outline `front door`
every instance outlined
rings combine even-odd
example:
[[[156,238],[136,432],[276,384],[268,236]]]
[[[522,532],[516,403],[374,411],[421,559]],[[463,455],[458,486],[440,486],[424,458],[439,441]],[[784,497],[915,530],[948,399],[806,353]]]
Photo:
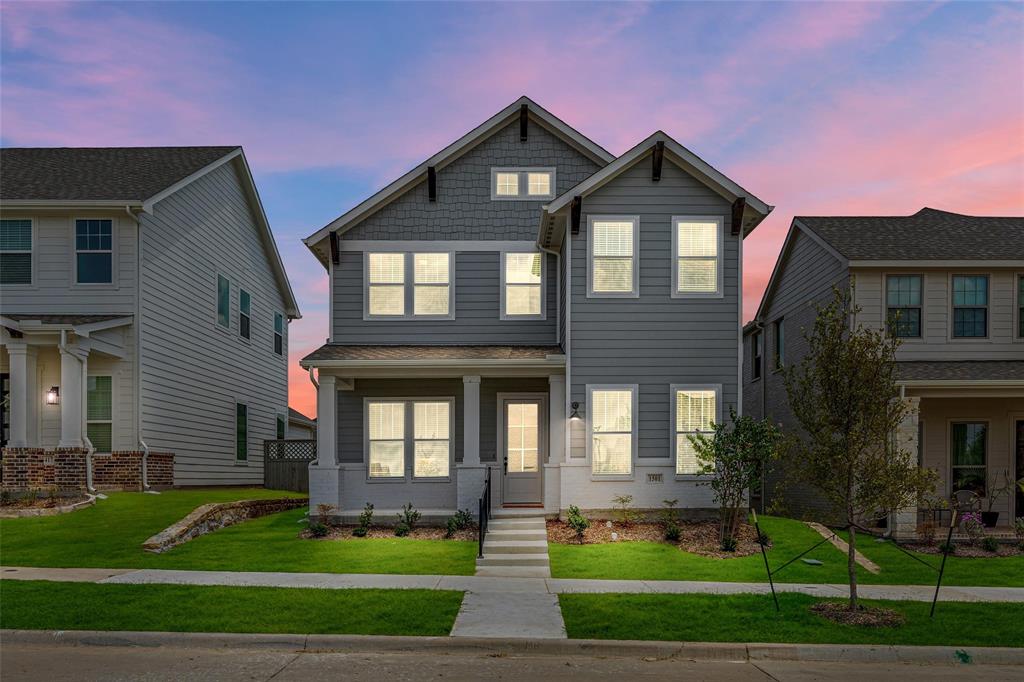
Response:
[[[1016,438],[1015,449],[1016,457],[1015,480],[1019,480],[1024,479],[1024,420],[1017,420],[1015,426]],[[1016,490],[1015,505],[1015,515],[1018,517],[1024,516],[1024,490],[1019,486],[1015,486]]]
[[[499,434],[499,452],[503,459],[504,470],[503,483],[503,503],[515,505],[539,505],[543,503],[543,465],[546,459],[546,399],[541,397],[502,397],[499,401],[501,412],[501,430]]]

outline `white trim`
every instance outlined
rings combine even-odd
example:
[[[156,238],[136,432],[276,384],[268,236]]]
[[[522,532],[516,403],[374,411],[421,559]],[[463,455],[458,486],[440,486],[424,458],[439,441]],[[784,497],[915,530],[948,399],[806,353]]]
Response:
[[[968,343],[990,343],[996,340],[992,334],[992,276],[989,271],[982,272],[948,272],[947,277],[947,305],[948,325],[946,337],[947,342],[954,344]],[[954,280],[958,277],[983,277],[986,282],[986,302],[984,306],[974,305],[954,306]],[[985,336],[955,336],[955,311],[958,308],[974,309],[985,308]]]
[[[670,459],[672,468],[675,473],[677,480],[703,480],[708,476],[695,473],[682,473],[678,471],[677,424],[677,392],[700,391],[713,391],[715,395],[715,423],[721,423],[723,410],[723,384],[670,384],[669,389],[669,433]],[[699,433],[710,434],[712,431],[697,431],[684,433]]]
[[[917,307],[919,311],[919,335],[912,337],[894,337],[900,339],[901,344],[906,343],[914,344],[925,342],[925,308],[927,277],[923,272],[918,272],[898,270],[882,272],[881,291],[882,331],[886,337],[890,337],[889,326],[888,282],[890,277],[918,277],[920,281],[920,302]],[[910,308],[915,306],[903,306]]]
[[[237,337],[241,340],[251,344],[253,328],[253,296],[249,291],[239,286],[238,289],[238,305],[237,312],[238,314]],[[242,294],[249,296],[249,313],[243,313],[242,311]],[[247,318],[249,323],[248,336],[242,335],[242,327],[241,323],[243,315]]]
[[[231,279],[219,271],[215,272],[214,289],[214,295],[215,299],[214,306],[214,324],[215,328],[223,332],[230,333],[231,329]],[[221,325],[219,316],[220,304],[219,286],[221,277],[228,283],[228,296],[227,325]]]
[[[671,298],[724,298],[724,282],[725,220],[723,216],[703,215],[675,215],[671,217],[672,243],[672,273]],[[688,221],[700,222],[711,221],[715,222],[718,236],[718,241],[716,261],[716,292],[684,292],[679,290],[679,247],[678,240],[679,236],[678,223]],[[740,278],[740,288],[742,288],[742,278]]]
[[[633,215],[587,214],[587,298],[640,298],[640,280],[639,276],[640,266],[640,215]],[[593,286],[593,223],[598,222],[627,222],[632,222],[633,226],[632,255],[632,271],[633,277],[632,290],[628,292],[595,292]]]
[[[469,240],[350,240],[339,239],[339,252],[453,252],[495,252],[505,250],[537,250],[537,245],[535,241],[525,240],[507,240],[501,241]]]
[[[19,221],[28,221],[30,225],[30,247],[28,252],[30,255],[30,280],[28,283],[10,284],[3,284],[4,290],[16,290],[21,291],[37,289],[38,251],[37,226],[35,218],[31,217],[22,217],[2,216],[0,220]],[[4,250],[0,249],[0,253],[11,254],[26,253],[22,250]]]
[[[1024,335],[1021,334],[1021,325],[1024,324],[1024,314],[1022,314],[1022,308],[1024,308],[1024,296],[1022,296],[1022,282],[1024,282],[1024,271],[1012,273],[1012,289],[1014,301],[1013,314],[1013,325],[1011,331],[1011,341],[1017,343],[1024,343]]]
[[[538,433],[537,437],[538,463],[536,474],[540,484],[539,497],[535,503],[543,503],[545,498],[545,467],[551,464],[549,442],[551,425],[550,424],[548,402],[550,394],[541,392],[497,392],[496,397],[496,439],[495,464],[500,468],[502,477],[501,490],[501,501],[505,503],[508,470],[504,462],[506,445],[505,440],[507,425],[505,406],[510,402],[534,402],[538,404]]]
[[[452,480],[452,470],[456,467],[455,454],[455,396],[413,396],[397,397],[385,396],[381,397],[363,396],[363,455],[362,466],[365,467],[367,483],[395,483],[448,482]],[[449,406],[449,448],[448,475],[439,477],[415,477],[415,403],[446,402]],[[370,455],[369,408],[370,403],[403,404],[403,476],[374,477],[370,475]]]
[[[21,210],[49,210],[117,208],[121,209],[127,207],[142,208],[143,202],[137,199],[109,200],[40,200],[36,199],[28,200],[4,199],[0,205],[0,209],[5,210],[11,208]]]
[[[272,311],[273,321],[271,332],[271,352],[280,357],[287,357],[288,350],[287,346],[288,326],[287,318],[283,312],[276,309]],[[276,341],[278,334],[276,327],[278,317],[280,317],[282,322],[282,328],[280,333],[281,339],[281,351],[279,354],[276,349]]]
[[[111,452],[96,450],[97,454],[109,454],[118,449],[114,442],[116,433],[115,428],[115,416],[118,412],[117,405],[118,392],[116,389],[118,382],[114,379],[119,376],[116,371],[109,369],[105,369],[93,371],[90,368],[87,372],[86,384],[84,392],[86,400],[86,404],[82,405],[82,412],[85,417],[85,434],[88,438],[88,426],[91,424],[109,424],[111,428]],[[111,398],[111,419],[103,420],[88,419],[88,378],[98,378],[100,377],[109,377],[111,382],[110,388]]]
[[[476,367],[529,367],[548,368],[560,366],[564,366],[566,356],[561,354],[547,356],[543,359],[424,359],[402,360],[326,360],[300,364],[305,367],[342,368],[371,367]]]
[[[329,278],[328,285],[328,332],[327,339],[328,343],[333,343],[335,338],[334,317],[334,305],[333,292],[335,287],[334,266],[333,259],[328,258],[328,274]]]
[[[988,477],[991,459],[992,423],[992,418],[987,416],[983,418],[946,418],[946,461],[945,472],[947,476],[946,480],[947,496],[951,496],[956,491],[953,487],[954,474],[952,426],[958,424],[985,424],[985,445],[983,470],[984,468],[983,481],[985,495],[978,495],[982,499],[987,499],[989,483]],[[976,466],[964,465],[958,468],[979,468]],[[1014,454],[1010,449],[1010,455]]]
[[[456,319],[455,273],[456,261],[454,252],[446,248],[441,248],[414,252],[392,250],[374,251],[363,251],[363,298],[363,321],[450,321]],[[370,289],[369,274],[369,258],[372,253],[400,253],[404,256],[403,263],[403,311],[402,315],[391,315],[371,314],[369,300]],[[415,315],[415,268],[414,261],[417,253],[448,254],[448,315]],[[379,285],[398,287],[398,283]],[[438,288],[446,285],[419,285],[422,286],[434,286]]]
[[[868,268],[985,268],[989,269],[1004,268],[1019,268],[1024,267],[1024,260],[989,260],[849,260],[849,267]]]
[[[504,250],[499,253],[500,285],[499,296],[499,319],[505,321],[541,321],[546,320],[547,308],[547,281],[546,272],[547,268],[546,253],[537,249],[535,245],[531,248],[522,250]],[[506,263],[506,256],[510,254],[523,254],[521,253],[540,255],[540,283],[536,285],[530,284],[516,284],[508,285],[506,281],[507,274]],[[540,290],[540,314],[525,314],[515,315],[506,313],[506,300],[507,286],[537,286]]]
[[[591,479],[596,480],[633,480],[638,461],[638,429],[639,417],[638,413],[639,395],[639,384],[586,384],[586,391],[585,417],[586,425],[586,462],[590,469]],[[630,470],[627,474],[598,474],[594,472],[592,454],[593,426],[593,391],[622,391],[627,390],[631,392],[632,403],[631,410],[631,447]]]
[[[93,218],[74,216],[70,219],[71,243],[71,265],[70,269],[71,277],[70,285],[72,288],[105,289],[117,290],[120,285],[119,258],[119,219],[111,217],[93,217]],[[84,283],[78,282],[78,274],[77,257],[80,252],[77,246],[77,224],[78,220],[87,221],[109,221],[111,225],[111,248],[109,252],[111,257],[111,282]],[[107,250],[99,250],[85,249],[80,253],[107,253]]]
[[[556,193],[557,167],[490,167],[490,197],[492,201],[543,201],[552,199]],[[547,173],[549,177],[549,193],[541,195],[529,195],[529,173]],[[497,193],[497,176],[499,174],[517,174],[517,195],[502,195]]]

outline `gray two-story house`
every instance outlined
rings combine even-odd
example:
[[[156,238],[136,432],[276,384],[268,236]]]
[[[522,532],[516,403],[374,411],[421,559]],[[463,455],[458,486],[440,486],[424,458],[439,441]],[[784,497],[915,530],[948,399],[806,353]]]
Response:
[[[168,147],[162,148],[9,148],[0,151],[0,369],[3,381],[4,486],[37,488],[55,485],[52,468],[45,482],[34,460],[69,469],[62,486],[86,473],[97,487],[137,486],[141,463],[144,476],[154,476],[150,453],[173,453],[173,473],[162,454],[161,485],[262,484],[262,440],[284,437],[288,417],[287,392],[288,322],[300,314],[241,147]]]
[[[772,208],[659,131],[618,158],[524,96],[305,240],[331,278],[329,341],[302,361],[318,387],[318,459],[310,468],[311,505],[329,503],[350,519],[368,502],[389,513],[408,501],[430,517],[476,507],[489,474],[494,508],[527,508],[552,517],[573,505],[596,513],[611,509],[615,495],[632,495],[635,508],[656,509],[668,498],[694,513],[713,506],[687,437],[740,406],[741,268],[743,240]]]
[[[993,489],[1024,476],[1024,218],[975,217],[926,208],[910,216],[866,217],[795,217],[754,321],[744,327],[744,412],[768,417],[788,430],[799,430],[790,411],[779,367],[795,364],[808,352],[803,333],[813,325],[816,304],[830,300],[833,287],[851,288],[860,313],[856,323],[886,331],[901,340],[896,357],[901,398],[908,403],[908,414],[897,435],[899,447],[939,474],[938,495],[948,498],[961,489],[976,492],[986,509]],[[778,498],[791,512],[814,515],[823,511],[823,500],[809,487],[780,486],[778,475],[767,482],[763,502],[769,506]],[[1003,527],[1024,513],[1024,495],[1013,490],[993,501]],[[900,514],[895,531],[906,536],[914,532],[914,514]]]

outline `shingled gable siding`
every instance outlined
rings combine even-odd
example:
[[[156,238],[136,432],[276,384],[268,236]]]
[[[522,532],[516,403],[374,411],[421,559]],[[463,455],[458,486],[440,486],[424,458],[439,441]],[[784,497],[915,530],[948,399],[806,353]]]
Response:
[[[287,327],[283,356],[273,353],[273,316],[285,306],[234,164],[226,164],[157,204],[153,216],[143,215],[143,274],[142,403],[144,436],[151,449],[175,452],[175,482],[180,485],[240,483],[262,484],[262,440],[276,438],[276,415],[287,412]],[[248,404],[248,465],[235,465],[235,401]],[[226,331],[216,324],[217,273],[231,279],[231,327]],[[252,294],[252,333],[250,341],[239,338],[237,309],[239,286]]]
[[[639,384],[638,427],[638,457],[642,460],[671,458],[669,384],[722,384],[723,414],[737,401],[738,287],[738,238],[725,232],[723,298],[688,299],[671,297],[673,259],[671,217],[677,215],[728,216],[731,204],[671,163],[665,162],[660,183],[652,182],[649,156],[583,200],[580,234],[572,236],[571,395],[589,418],[586,384]],[[587,215],[639,215],[639,298],[587,298]],[[585,422],[581,420],[572,432],[572,458],[586,457]]]

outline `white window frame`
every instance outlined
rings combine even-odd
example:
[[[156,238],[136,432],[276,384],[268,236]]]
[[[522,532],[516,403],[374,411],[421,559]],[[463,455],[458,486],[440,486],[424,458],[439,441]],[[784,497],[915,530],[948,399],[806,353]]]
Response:
[[[117,289],[119,284],[118,269],[118,242],[119,220],[109,217],[89,217],[77,216],[72,218],[70,226],[72,263],[71,272],[71,283],[72,287],[94,288]],[[77,247],[77,224],[78,220],[108,220],[111,224],[111,248],[109,252],[111,256],[111,282],[82,283],[78,282],[78,276],[77,257],[79,253],[107,253],[107,250],[84,250],[80,251]]]
[[[377,248],[363,252],[363,321],[443,321],[455,319],[455,269],[456,261],[454,251],[443,247],[431,248],[418,248],[413,251],[383,248]],[[403,315],[387,315],[371,314],[369,296],[370,291],[369,272],[369,260],[371,253],[399,253],[403,254],[404,276],[402,285],[404,289]],[[414,310],[415,274],[414,260],[416,254],[448,254],[448,315],[416,315]]]
[[[284,314],[279,311],[273,311],[272,346],[272,352],[276,355],[283,357],[287,354],[286,343],[285,343],[287,328],[287,320]],[[276,348],[277,339],[280,335],[281,341],[281,352],[278,352]],[[280,334],[277,330],[277,321],[280,317],[282,327]]]
[[[894,277],[919,277],[921,298],[919,306],[903,306],[909,308],[918,307],[920,320],[919,329],[919,335],[914,337],[899,337],[901,343],[920,343],[925,341],[925,312],[926,290],[926,278],[924,272],[893,271],[882,273],[882,301],[883,323],[882,327],[886,337],[890,336],[888,292],[888,281]]]
[[[543,201],[553,199],[556,195],[557,168],[553,167],[491,167],[490,172],[490,187],[491,201]],[[516,173],[518,177],[518,195],[498,195],[497,190],[497,173]],[[528,175],[531,173],[546,173],[550,175],[549,193],[542,195],[529,195]]]
[[[249,291],[239,286],[238,291],[238,338],[247,343],[251,343],[253,332],[253,296]],[[242,308],[242,296],[244,293],[249,299],[249,313],[243,313]],[[248,318],[248,336],[242,335],[242,316]]]
[[[672,452],[671,457],[673,470],[677,479],[688,480],[706,478],[714,474],[684,473],[679,471],[677,436],[680,432],[677,431],[677,404],[678,392],[695,391],[713,391],[715,395],[715,410],[714,423],[721,423],[723,410],[722,401],[723,384],[671,384],[669,388],[670,421],[669,438],[670,447]],[[684,432],[709,434],[714,432],[706,431]]]
[[[672,283],[671,298],[724,298],[724,274],[725,222],[723,216],[703,215],[674,215],[671,219],[672,241]],[[679,236],[678,223],[687,221],[698,222],[715,222],[718,236],[718,242],[716,259],[716,290],[712,292],[692,292],[679,290],[679,261],[684,259],[679,256]]]
[[[751,381],[760,381],[764,373],[764,343],[765,335],[763,329],[756,329],[751,335]],[[760,350],[757,348],[760,344]]]
[[[1024,296],[1021,295],[1021,281],[1024,280],[1024,271],[1013,272],[1012,284],[1014,295],[1014,323],[1012,331],[1012,338],[1014,342],[1020,343],[1024,343],[1024,335],[1021,335],[1021,325],[1024,320],[1024,315],[1021,310],[1024,305]],[[1024,515],[1024,509],[1018,511],[1018,515]],[[1023,471],[1020,475],[1024,475]]]
[[[586,384],[586,391],[587,401],[585,406],[586,414],[586,461],[592,480],[615,480],[630,481],[634,480],[638,457],[638,429],[639,417],[638,413],[639,395],[639,384]],[[592,411],[593,401],[593,392],[598,391],[627,391],[631,391],[632,400],[631,415],[631,445],[630,470],[628,474],[598,474],[593,471],[593,415]]]
[[[280,439],[282,440],[286,440],[288,436],[288,420],[286,415],[282,413],[278,412],[275,417],[275,438],[277,434],[277,428],[279,424],[283,425],[283,434]]]
[[[30,255],[30,279],[29,283],[9,284],[2,285],[6,289],[24,289],[35,288],[37,280],[37,272],[36,225],[35,219],[22,217],[5,217],[4,220],[19,221],[28,221],[30,225],[30,246],[28,252]],[[3,253],[9,253],[14,254],[27,252],[23,250],[3,250]]]
[[[230,332],[231,326],[231,279],[222,273],[218,272],[215,274],[214,289],[214,327],[224,332]],[[220,302],[219,295],[219,283],[222,278],[228,283],[228,298],[227,325],[221,325],[219,317],[219,306]]]
[[[87,377],[92,378],[106,377],[110,378],[111,384],[111,418],[106,420],[88,419],[88,404],[84,405],[84,409],[86,418],[86,437],[88,437],[88,425],[93,424],[110,424],[111,430],[111,452],[115,451],[114,442],[115,433],[114,424],[114,415],[116,414],[117,384],[117,375],[109,372],[100,371],[95,373],[89,372]],[[110,453],[96,450],[100,454],[112,454]],[[86,386],[86,401],[88,398],[88,386]]]
[[[947,297],[948,309],[948,340],[953,343],[986,343],[992,341],[992,312],[993,278],[991,272],[983,272],[968,271],[964,272],[950,272],[948,276],[948,293]],[[956,277],[982,277],[986,279],[986,304],[982,306],[958,306],[954,304],[955,296],[954,286]],[[955,336],[955,312],[957,308],[985,308],[985,321],[986,327],[984,336]]]
[[[587,298],[639,298],[640,266],[640,215],[587,215]],[[598,292],[594,290],[593,282],[594,276],[594,242],[593,238],[595,222],[628,222],[633,222],[633,277],[632,290],[628,292]]]
[[[547,295],[547,283],[546,270],[547,266],[546,255],[543,251],[525,249],[523,250],[502,250],[499,254],[500,282],[499,319],[504,320],[546,320],[547,307],[546,303]],[[540,285],[507,284],[506,256],[510,254],[536,254],[540,256]],[[540,313],[519,315],[506,313],[507,286],[540,286]]]
[[[446,482],[452,480],[452,470],[456,467],[455,454],[456,439],[455,422],[455,408],[456,404],[454,396],[406,396],[402,397],[382,396],[365,396],[363,400],[363,461],[367,483],[399,483]],[[448,475],[441,477],[415,477],[415,436],[414,403],[442,403],[449,403],[449,450]],[[369,407],[370,403],[399,403],[403,405],[403,476],[374,477],[370,475]]]
[[[248,466],[250,449],[249,445],[251,432],[249,428],[251,412],[249,409],[250,403],[235,399],[234,404],[234,410],[232,422],[232,440],[234,453],[233,460],[235,466]],[[237,431],[238,421],[238,405],[245,407],[245,423],[246,427],[245,448],[245,457],[240,459],[238,456],[238,435]]]

